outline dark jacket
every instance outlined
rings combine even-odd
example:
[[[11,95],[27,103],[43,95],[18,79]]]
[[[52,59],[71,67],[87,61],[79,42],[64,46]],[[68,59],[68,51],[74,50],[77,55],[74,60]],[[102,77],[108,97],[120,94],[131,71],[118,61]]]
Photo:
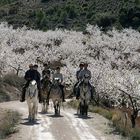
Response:
[[[79,69],[76,73],[76,77],[78,81],[80,80],[79,75],[79,73],[84,69]]]
[[[41,77],[39,72],[37,70],[33,70],[31,69],[27,71],[26,72],[24,77],[27,82],[34,80],[36,81],[38,86],[40,86],[40,77]]]
[[[50,78],[51,72],[49,69],[44,69],[42,72],[42,77],[45,78],[45,77]]]

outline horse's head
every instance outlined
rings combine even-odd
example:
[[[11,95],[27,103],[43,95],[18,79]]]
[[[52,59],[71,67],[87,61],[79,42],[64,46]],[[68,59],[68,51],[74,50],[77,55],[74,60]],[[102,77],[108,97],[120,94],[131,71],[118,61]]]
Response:
[[[33,86],[37,85],[37,82],[35,80],[30,81],[30,84],[28,85]]]
[[[31,80],[33,81],[30,81],[29,86],[27,91],[28,91],[30,96],[34,96],[37,90],[37,82],[35,80]]]
[[[60,78],[54,78],[53,81],[53,87],[58,87],[60,83]]]
[[[60,82],[60,78],[54,78],[54,84],[59,84]]]
[[[90,78],[89,74],[85,74],[83,78],[83,83],[88,84],[88,83],[90,79]]]

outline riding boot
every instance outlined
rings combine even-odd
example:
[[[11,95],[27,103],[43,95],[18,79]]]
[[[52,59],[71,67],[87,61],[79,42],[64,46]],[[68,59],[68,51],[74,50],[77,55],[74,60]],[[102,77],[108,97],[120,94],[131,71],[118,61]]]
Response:
[[[63,88],[62,91],[62,101],[65,102],[65,96]]]
[[[24,102],[25,100],[26,87],[23,87],[22,94],[20,98],[20,102]]]
[[[62,93],[62,102],[65,102],[65,98],[64,87],[65,86],[61,85],[60,86]]]
[[[73,88],[73,95],[76,96],[77,86],[79,82],[76,82],[76,83]]]
[[[76,99],[79,99],[80,93],[80,89],[81,88],[77,87],[76,95]]]
[[[43,103],[42,102],[41,90],[38,90],[38,93],[39,103]]]
[[[49,101],[50,91],[50,89],[47,96],[47,105],[49,105]]]
[[[90,91],[91,93],[91,100],[93,100],[93,89],[92,87]]]
[[[90,87],[91,99],[92,101],[93,99],[93,95],[94,91],[93,87],[90,83],[89,81],[88,86]]]

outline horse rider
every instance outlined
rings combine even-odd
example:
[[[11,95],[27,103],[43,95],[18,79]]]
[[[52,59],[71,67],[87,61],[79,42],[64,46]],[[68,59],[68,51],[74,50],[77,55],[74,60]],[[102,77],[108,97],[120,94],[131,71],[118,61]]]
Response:
[[[25,73],[24,79],[26,80],[26,83],[23,88],[21,97],[20,101],[23,102],[25,101],[25,97],[26,89],[29,85],[30,81],[35,80],[37,82],[37,86],[39,91],[38,97],[39,95],[39,101],[41,104],[41,100],[40,85],[40,73],[37,71],[38,65],[36,65],[30,64],[29,67],[29,71],[28,69]]]
[[[60,79],[59,84],[59,86],[62,91],[62,101],[65,102],[65,96],[64,89],[64,85],[62,85],[63,81],[63,76],[61,72],[60,74],[60,67],[56,67],[56,71],[53,75],[52,80],[56,79],[54,78],[59,78]],[[48,105],[49,103],[49,97],[50,93],[49,91],[48,98]],[[51,90],[51,89],[50,88],[50,90]]]
[[[42,86],[44,86],[45,80],[49,80],[49,81],[51,85],[51,72],[49,67],[47,63],[46,63],[42,66],[44,66],[44,68],[42,72],[42,78],[41,82]]]
[[[76,73],[76,77],[77,81],[75,85],[74,84],[73,92],[75,96],[76,94],[76,88],[78,84],[81,80],[79,76],[79,73],[83,70],[84,64],[85,63],[80,63],[79,65],[79,69]]]
[[[34,65],[33,67],[34,71],[34,77],[33,81],[34,79],[37,83],[38,93],[39,103],[43,102],[42,101],[41,92],[41,76],[39,72],[38,71],[38,65]]]
[[[91,76],[91,72],[88,68],[88,63],[84,63],[84,67],[83,70],[80,71],[78,77],[79,78],[81,82],[78,84],[77,89],[78,87],[78,92],[76,97],[80,96],[79,93],[80,95],[79,88],[81,85],[85,76],[88,75],[89,80],[90,82]],[[88,85],[90,89],[91,95],[91,99],[93,99],[93,87],[89,81],[88,84]]]

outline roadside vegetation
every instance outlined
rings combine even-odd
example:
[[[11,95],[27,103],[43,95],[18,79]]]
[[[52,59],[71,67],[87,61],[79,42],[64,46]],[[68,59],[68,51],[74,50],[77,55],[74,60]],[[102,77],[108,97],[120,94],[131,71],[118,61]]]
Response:
[[[109,120],[110,120],[109,126],[115,128],[112,132],[109,133],[112,133],[119,134],[129,139],[130,140],[139,140],[140,138],[140,118],[137,119],[137,126],[134,128],[132,128],[131,122],[129,116],[129,114],[127,115],[124,110],[119,109],[115,108],[107,108],[103,106],[96,106],[92,104],[90,104],[89,109],[90,112],[97,113],[101,115]],[[78,101],[74,100],[70,100],[72,101],[68,102],[68,107],[73,107],[71,108],[77,109],[78,107]]]
[[[0,102],[8,101],[18,99],[18,97],[21,91],[21,89],[24,83],[24,79],[22,77],[18,77],[17,75],[10,73],[12,74],[8,74],[0,78]]]
[[[6,111],[1,109],[0,116],[0,139],[4,139],[8,137],[10,135],[18,131],[17,125],[20,119],[20,115],[21,116],[18,112],[7,110]]]

